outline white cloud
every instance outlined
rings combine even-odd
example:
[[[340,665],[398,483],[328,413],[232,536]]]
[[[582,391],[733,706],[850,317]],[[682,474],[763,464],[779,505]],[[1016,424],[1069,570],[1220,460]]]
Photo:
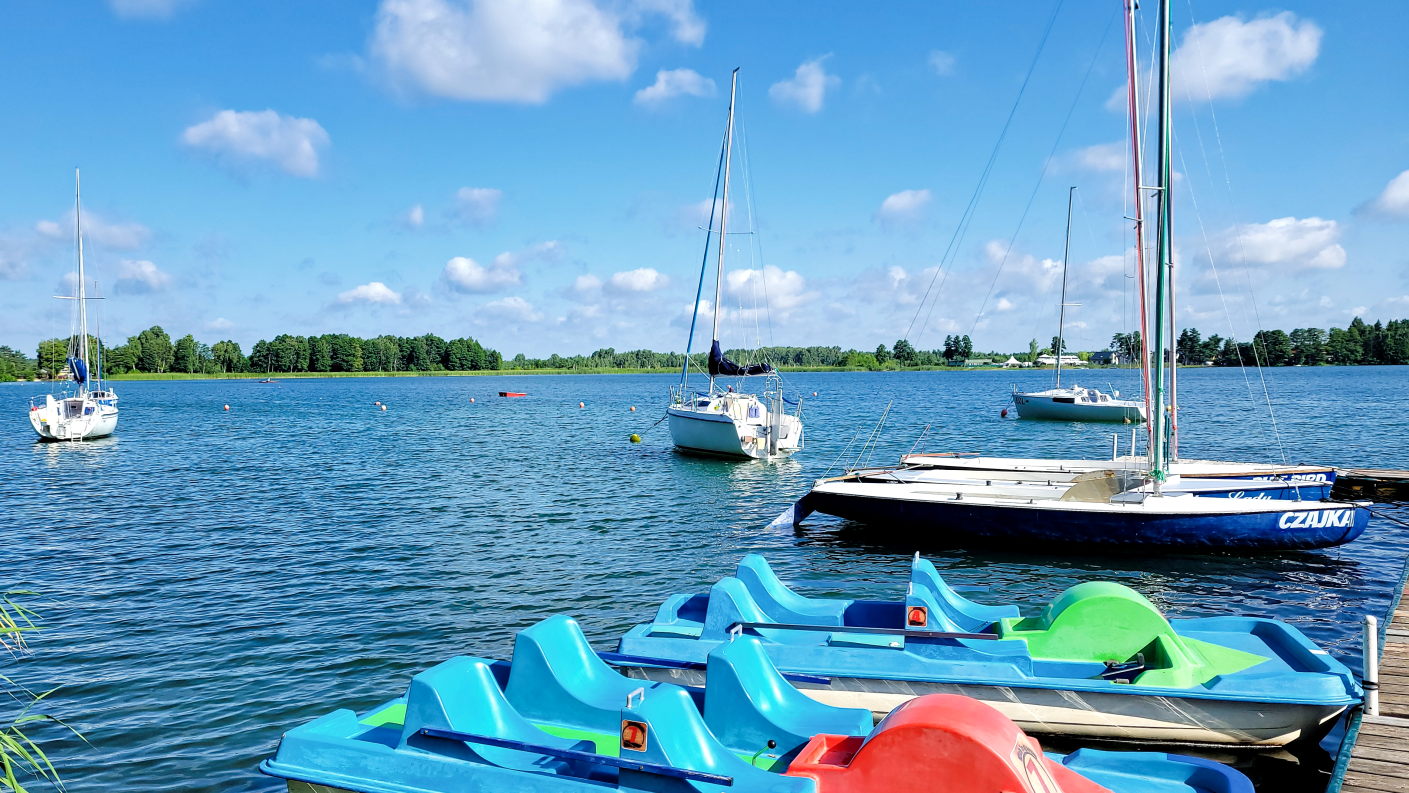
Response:
[[[1118,141],[1088,146],[1072,152],[1067,158],[1074,167],[1084,170],[1099,172],[1120,172],[1124,170],[1128,156],[1125,142]]]
[[[1224,235],[1224,255],[1232,261],[1255,265],[1271,265],[1294,270],[1317,269],[1339,269],[1346,264],[1346,251],[1337,242],[1341,232],[1338,222],[1317,217],[1302,218],[1285,217],[1258,224],[1246,224],[1229,229]]]
[[[447,261],[443,271],[444,278],[456,291],[472,293],[483,293],[495,291],[520,284],[522,280],[522,273],[511,261],[506,262],[507,266],[500,266],[498,257],[488,268],[467,257],[454,257]]]
[[[826,72],[822,64],[830,55],[826,55],[804,62],[798,66],[793,77],[773,84],[769,90],[770,97],[776,102],[782,105],[795,107],[809,114],[815,114],[822,109],[827,91],[841,83],[839,78]]]
[[[911,189],[898,192],[885,198],[874,216],[875,220],[884,223],[896,223],[916,220],[933,198],[930,189]]]
[[[937,75],[946,76],[953,74],[956,63],[956,59],[954,55],[948,52],[940,50],[934,50],[929,53],[928,59],[928,63],[930,67]]]
[[[337,303],[345,305],[356,303],[363,303],[389,305],[399,305],[402,301],[402,296],[381,282],[374,281],[343,292],[337,296]]]
[[[602,288],[603,284],[602,280],[595,275],[589,273],[577,276],[574,281],[571,290],[580,295],[586,295],[595,293]]]
[[[995,305],[995,311],[1000,312],[1004,312],[1012,310],[1016,305],[1006,297],[1000,297]]]
[[[775,316],[785,319],[790,312],[815,298],[818,294],[808,291],[805,278],[794,270],[784,271],[772,264],[761,269],[737,269],[726,271],[726,294],[738,298],[740,303],[750,307],[740,311],[744,315],[751,315],[753,311],[751,307],[756,299],[760,311],[764,309],[765,299],[767,307]]]
[[[668,277],[654,269],[642,267],[632,270],[614,273],[607,282],[613,290],[621,292],[649,292],[658,290],[668,285],[669,281]]]
[[[144,245],[151,236],[151,230],[142,224],[134,222],[110,222],[100,215],[86,210],[83,214],[83,229],[85,242],[98,244],[115,250],[134,250]],[[35,231],[43,237],[54,240],[71,241],[74,230],[74,215],[71,210],[63,221],[39,220],[35,226]]]
[[[543,315],[535,309],[533,305],[520,296],[510,296],[489,302],[481,308],[481,313],[492,318],[509,321],[536,322],[542,319]]]
[[[709,97],[715,95],[716,87],[714,81],[690,69],[683,68],[671,70],[658,70],[654,84],[636,91],[633,102],[642,105],[658,105],[673,97],[682,96]]]
[[[223,317],[218,317],[206,323],[205,328],[212,331],[223,331],[228,330],[234,327],[234,323]]]
[[[208,120],[187,128],[181,138],[186,145],[211,152],[219,157],[241,162],[270,161],[291,175],[308,178],[316,176],[319,170],[319,150],[328,146],[331,138],[316,120],[283,115],[272,110],[256,111],[221,110]]]
[[[497,214],[499,205],[503,195],[502,191],[494,188],[474,187],[463,187],[457,190],[455,212],[456,216],[468,223],[475,225],[483,225],[492,221]]]
[[[123,18],[142,19],[162,19],[169,18],[181,7],[189,4],[191,0],[108,0],[109,5],[115,15]]]
[[[406,226],[413,229],[423,227],[425,219],[424,207],[419,203],[414,205],[404,213],[403,221]]]
[[[674,39],[694,46],[703,42],[706,26],[695,14],[690,0],[637,0],[606,6],[587,0],[381,0],[370,45],[371,53],[395,83],[435,96],[464,100],[543,103],[559,89],[595,81],[627,79],[634,70],[642,42],[627,31],[650,17],[664,17],[671,25]]]
[[[1323,31],[1313,21],[1299,20],[1293,12],[1286,11],[1273,15],[1247,20],[1234,16],[1227,16],[1205,23],[1195,25],[1186,31],[1172,57],[1170,65],[1175,99],[1202,100],[1206,98],[1240,98],[1250,93],[1263,83],[1288,80],[1306,71],[1317,58]]]
[[[120,293],[146,293],[159,291],[165,288],[171,281],[170,275],[160,270],[153,262],[145,260],[123,260],[119,266],[114,290]]]
[[[1372,201],[1369,206],[1374,212],[1387,216],[1402,218],[1409,218],[1409,170],[1405,170],[1391,180],[1377,198]]]

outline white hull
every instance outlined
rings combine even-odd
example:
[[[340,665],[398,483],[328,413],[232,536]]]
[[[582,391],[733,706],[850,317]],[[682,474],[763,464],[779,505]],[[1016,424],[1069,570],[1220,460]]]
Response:
[[[770,417],[765,404],[751,395],[724,394],[695,401],[704,405],[672,405],[666,410],[673,444],[684,451],[746,459],[774,459],[787,457],[802,448],[802,424],[797,417],[785,414],[779,417],[777,446],[769,442],[773,429],[769,425]]]
[[[1170,744],[1190,744],[1280,747],[1304,738],[1319,738],[1345,706],[1254,702],[1126,694],[1107,694],[1064,690],[934,682],[832,677],[828,684],[794,683],[810,698],[832,706],[869,709],[877,720],[913,697],[935,693],[957,694],[975,698],[997,709],[1028,733],[1107,740]],[[635,667],[624,670],[629,676],[698,687],[706,683],[703,671]]]
[[[1145,471],[1148,463],[1143,456],[1125,456],[1111,460],[1014,458],[921,453],[902,455],[902,465],[940,469],[1026,473],[1078,474],[1106,470]],[[1323,466],[1300,466],[1197,460],[1181,460],[1170,464],[1171,475],[1195,478],[1247,478],[1288,479],[1298,481],[1326,481],[1333,469]]]
[[[85,396],[56,399],[52,396],[46,396],[45,404],[31,408],[29,415],[32,427],[43,440],[65,441],[91,440],[109,436],[115,431],[118,419],[118,410],[116,406]]]
[[[1107,399],[1099,402],[1084,401],[1065,394],[1036,393],[1032,394],[1015,393],[1013,397],[1015,408],[1020,418],[1067,421],[1128,422],[1142,422],[1146,420],[1143,404],[1128,400]]]

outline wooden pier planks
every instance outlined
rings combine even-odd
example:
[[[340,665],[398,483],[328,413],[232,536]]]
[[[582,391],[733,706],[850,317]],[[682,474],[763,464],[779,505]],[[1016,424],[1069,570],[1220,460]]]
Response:
[[[1336,497],[1347,498],[1371,498],[1389,501],[1405,500],[1409,498],[1409,471],[1380,469],[1342,469],[1338,472],[1333,492]]]
[[[1379,716],[1363,716],[1340,789],[1344,793],[1409,793],[1409,593],[1401,591],[1399,600],[1386,627],[1381,658]]]

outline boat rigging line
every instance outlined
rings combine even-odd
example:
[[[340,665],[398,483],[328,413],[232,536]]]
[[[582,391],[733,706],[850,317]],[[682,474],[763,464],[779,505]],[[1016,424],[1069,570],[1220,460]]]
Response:
[[[1048,42],[1056,20],[1063,5],[1062,0],[1058,0],[1047,22],[1035,53],[1008,114],[968,202],[922,297],[902,338],[909,340],[916,323],[938,281],[941,292],[947,276],[947,266],[966,233],[996,162],[998,154],[1010,128],[1043,52]],[[938,295],[937,291],[921,329],[922,333],[929,324]],[[942,272],[945,278],[940,278]]]

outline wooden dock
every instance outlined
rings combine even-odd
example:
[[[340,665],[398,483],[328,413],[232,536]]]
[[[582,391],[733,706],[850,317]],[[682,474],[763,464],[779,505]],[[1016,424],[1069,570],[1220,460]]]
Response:
[[[1333,493],[1337,498],[1366,498],[1390,501],[1409,499],[1409,471],[1381,469],[1342,469],[1338,471]],[[1409,619],[1405,619],[1405,624],[1409,626]]]
[[[1397,603],[1385,623],[1379,674],[1379,715],[1360,714],[1346,735],[1346,745],[1327,793],[1409,793],[1409,594],[1405,590],[1405,582],[1401,579]]]

